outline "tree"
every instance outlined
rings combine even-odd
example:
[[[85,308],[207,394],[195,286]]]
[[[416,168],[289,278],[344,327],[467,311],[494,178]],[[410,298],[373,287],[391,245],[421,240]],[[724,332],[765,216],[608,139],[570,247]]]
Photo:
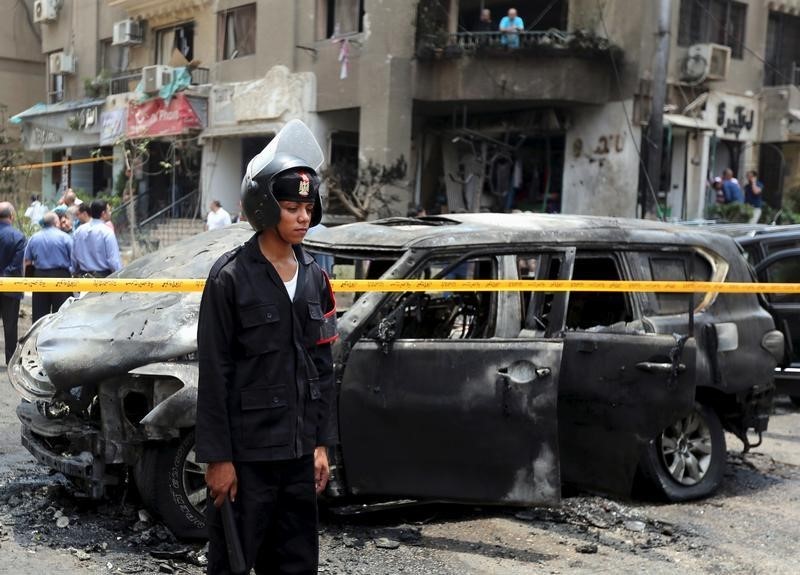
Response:
[[[376,163],[371,160],[364,166],[356,168],[345,163],[335,164],[322,172],[322,176],[330,195],[340,201],[344,208],[360,221],[366,220],[373,215],[388,215],[391,209],[391,205],[400,201],[399,196],[388,191],[387,187],[404,178],[407,171],[407,165],[402,155],[391,165],[387,166]]]
[[[6,116],[7,106],[0,102],[0,195],[4,198],[16,198],[19,191],[19,180],[17,167],[23,157],[23,153],[18,139],[12,137],[9,133],[6,122]]]

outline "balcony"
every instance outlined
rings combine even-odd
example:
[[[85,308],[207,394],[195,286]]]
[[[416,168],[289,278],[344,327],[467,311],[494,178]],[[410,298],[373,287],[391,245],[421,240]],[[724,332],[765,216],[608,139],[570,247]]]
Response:
[[[467,56],[497,57],[542,54],[592,57],[607,54],[611,47],[607,40],[584,32],[568,32],[556,30],[546,31],[527,31],[511,34],[497,31],[485,32],[464,32],[420,35],[417,42],[417,57],[421,60],[444,58],[456,58]]]
[[[618,49],[609,44],[608,40],[583,31],[539,30],[522,32],[512,35],[498,31],[419,34],[417,40],[417,77],[415,98],[422,101],[438,102],[485,101],[547,102],[599,104],[610,100],[612,75],[611,56],[621,63],[622,57]]]
[[[133,69],[112,74],[109,84],[109,95],[115,95],[135,91],[136,87],[141,79],[142,73],[142,69]],[[199,67],[191,70],[191,85],[201,85],[209,83],[209,69]]]

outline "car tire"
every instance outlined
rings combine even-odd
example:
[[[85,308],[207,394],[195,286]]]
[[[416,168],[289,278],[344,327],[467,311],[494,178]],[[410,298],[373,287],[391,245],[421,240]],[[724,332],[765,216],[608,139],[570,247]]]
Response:
[[[639,467],[640,475],[658,498],[673,502],[680,502],[706,497],[718,490],[723,478],[727,454],[724,430],[719,418],[714,410],[708,406],[696,402],[694,411],[686,417],[679,419],[646,445]]]
[[[789,398],[794,406],[796,407],[800,407],[800,396],[796,395],[789,395]]]
[[[195,539],[207,537],[205,515],[206,493],[204,474],[206,465],[195,462],[194,449],[195,443],[194,432],[190,432],[176,442],[160,443],[148,446],[134,469],[134,478],[143,503],[161,519],[176,537],[183,539]]]

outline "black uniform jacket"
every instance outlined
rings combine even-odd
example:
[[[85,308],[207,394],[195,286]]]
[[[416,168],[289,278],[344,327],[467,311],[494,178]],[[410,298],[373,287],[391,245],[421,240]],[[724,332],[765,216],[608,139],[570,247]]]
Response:
[[[260,251],[256,234],[248,242],[219,258],[211,270],[203,292],[198,325],[199,373],[196,434],[196,454],[198,461],[273,461],[291,459],[312,453],[316,446],[335,444],[336,430],[331,342],[335,339],[335,303],[328,279],[311,256],[298,246],[294,247],[299,265],[296,295],[292,303],[278,273]]]

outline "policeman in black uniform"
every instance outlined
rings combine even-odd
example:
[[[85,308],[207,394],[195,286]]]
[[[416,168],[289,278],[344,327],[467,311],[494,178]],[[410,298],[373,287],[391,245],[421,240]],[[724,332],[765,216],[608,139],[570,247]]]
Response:
[[[226,496],[231,499],[246,564],[258,573],[317,573],[318,547],[316,495],[324,489],[328,478],[327,447],[336,442],[336,425],[333,410],[333,377],[331,344],[335,337],[335,302],[327,276],[299,245],[309,228],[318,224],[322,215],[317,170],[322,160],[321,150],[308,129],[300,121],[291,121],[249,165],[243,183],[242,209],[256,232],[248,242],[221,257],[212,268],[203,293],[198,326],[199,379],[197,408],[196,459],[208,463],[206,480],[213,503],[207,506],[210,544],[208,574],[230,573],[220,508]]]

